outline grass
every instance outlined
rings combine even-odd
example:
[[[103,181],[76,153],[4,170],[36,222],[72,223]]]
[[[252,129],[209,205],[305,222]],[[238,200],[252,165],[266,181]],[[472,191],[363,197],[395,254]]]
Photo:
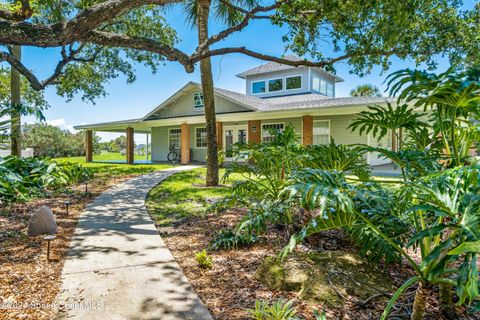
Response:
[[[171,225],[175,221],[186,218],[204,215],[212,204],[222,198],[230,194],[230,190],[228,186],[209,187],[204,187],[206,170],[205,168],[201,168],[175,174],[169,177],[156,187],[151,190],[147,198],[147,207],[150,213],[158,225],[163,226]],[[223,175],[225,169],[221,169],[220,175]]]
[[[67,157],[63,158],[55,158],[54,160],[59,163],[64,163],[68,162],[81,164],[83,166],[90,168],[98,175],[116,176],[120,175],[143,174],[165,169],[171,168],[174,166],[167,164],[135,164],[131,165],[124,163],[104,163],[96,162],[86,163],[85,157]],[[113,161],[124,160],[126,156],[123,156],[119,153],[102,153],[102,154],[94,156],[94,161]],[[140,160],[145,160],[145,156],[137,156],[136,154],[135,159]]]

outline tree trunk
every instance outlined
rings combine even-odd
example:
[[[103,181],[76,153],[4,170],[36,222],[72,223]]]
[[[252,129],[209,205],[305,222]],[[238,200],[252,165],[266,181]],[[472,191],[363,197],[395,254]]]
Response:
[[[418,288],[417,287],[412,313],[411,320],[422,320],[424,317],[426,306],[426,301],[430,293],[430,286],[422,282],[420,282]]]
[[[11,154],[16,156],[21,157],[21,126],[20,99],[21,85],[20,74],[15,68],[11,67],[11,78],[10,82],[11,86],[11,105],[12,109],[11,114]],[[19,61],[21,58],[21,46],[13,46],[13,54]]]
[[[440,284],[439,287],[439,297],[441,310],[443,314],[449,318],[452,318],[454,310],[453,309],[453,296],[452,292],[453,290],[452,285],[448,284]]]
[[[200,61],[200,67],[202,87],[206,123],[207,143],[207,165],[206,186],[214,186],[218,185],[219,178],[218,157],[218,151],[216,133],[216,121],[214,97],[214,89],[211,62],[210,56]],[[210,6],[210,0],[200,0],[198,3],[198,8],[197,23],[199,44],[205,42],[208,38],[208,21]]]

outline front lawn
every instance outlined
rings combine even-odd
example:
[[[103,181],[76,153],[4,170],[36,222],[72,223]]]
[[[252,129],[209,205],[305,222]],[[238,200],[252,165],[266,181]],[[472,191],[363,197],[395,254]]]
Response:
[[[63,158],[55,158],[54,160],[59,163],[77,163],[82,165],[82,166],[90,168],[95,174],[103,176],[112,176],[135,175],[150,173],[155,171],[167,169],[173,167],[171,164],[134,164],[132,165],[124,163],[92,162],[88,163],[85,161],[85,157],[65,157]],[[126,158],[118,153],[102,153],[103,154],[94,157],[94,161],[110,161],[123,160]]]
[[[229,188],[226,186],[221,186],[209,188],[205,186],[205,180],[206,168],[200,168],[189,171],[178,173],[166,179],[159,185],[151,190],[147,199],[147,208],[154,218],[157,224],[161,226],[168,226],[171,222],[186,218],[197,217],[205,214],[208,208],[215,202],[229,194]],[[224,169],[219,173],[223,176]]]

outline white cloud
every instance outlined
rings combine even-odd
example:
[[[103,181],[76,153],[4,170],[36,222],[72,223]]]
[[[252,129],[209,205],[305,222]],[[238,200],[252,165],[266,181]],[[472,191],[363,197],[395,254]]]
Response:
[[[67,130],[71,132],[76,132],[76,131],[73,127],[73,125],[68,124],[64,118],[60,118],[58,119],[46,120],[46,123],[53,126],[56,126],[64,130]]]

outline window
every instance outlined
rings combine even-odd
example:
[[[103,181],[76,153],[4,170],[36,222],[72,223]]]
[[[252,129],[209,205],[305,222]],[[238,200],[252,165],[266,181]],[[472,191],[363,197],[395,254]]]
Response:
[[[321,120],[317,121],[313,121],[313,143],[314,145],[329,144],[330,142],[330,120]]]
[[[314,76],[313,75],[312,82],[312,90],[315,91],[320,92],[320,79],[318,77]]]
[[[312,76],[312,90],[328,96],[333,96],[333,84],[327,81],[316,76]]]
[[[255,82],[252,82],[252,93],[255,94],[265,93],[266,92],[266,88],[265,81],[259,81]]]
[[[203,93],[199,92],[195,92],[197,93],[194,93],[194,110],[199,110],[204,108],[204,106]]]
[[[274,141],[275,137],[274,133],[272,132],[279,131],[283,131],[284,129],[284,124],[282,123],[272,123],[270,124],[263,124],[262,127],[262,141],[265,142],[270,142]]]
[[[327,93],[326,91],[327,96],[333,97],[334,95],[333,88],[333,84],[330,82],[328,82],[327,85]]]
[[[283,90],[283,79],[273,79],[268,81],[269,85],[268,88],[269,92],[272,92],[279,91]]]
[[[180,149],[181,145],[181,129],[169,129],[168,141],[169,149],[173,147],[177,149]]]
[[[286,90],[290,90],[301,89],[302,85],[302,77],[300,76],[294,76],[292,77],[287,77],[286,80]]]
[[[204,127],[200,127],[195,129],[195,144],[196,148],[206,148],[207,146],[207,137],[206,128]]]

